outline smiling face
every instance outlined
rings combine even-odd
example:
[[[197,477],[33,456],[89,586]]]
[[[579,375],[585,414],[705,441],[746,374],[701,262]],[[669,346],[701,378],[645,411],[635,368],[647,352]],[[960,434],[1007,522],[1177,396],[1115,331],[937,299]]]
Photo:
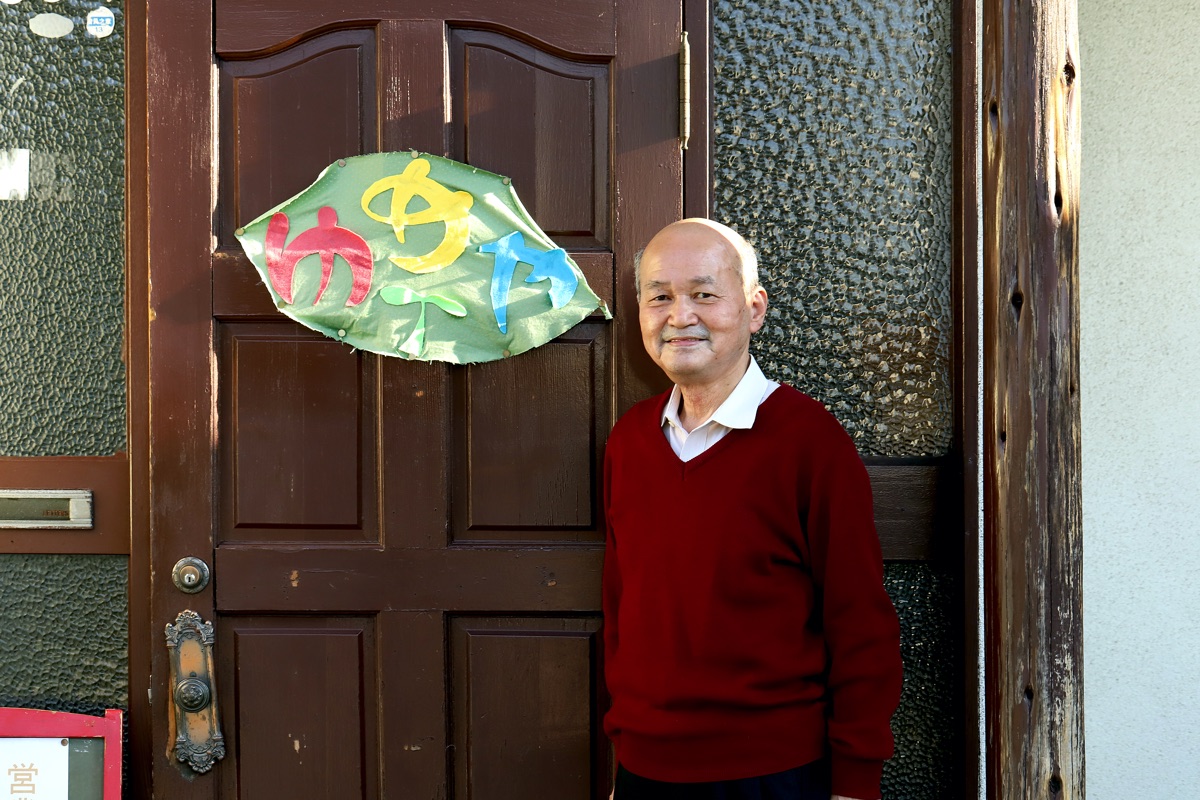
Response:
[[[650,356],[672,381],[684,387],[730,391],[744,373],[749,361],[749,337],[762,327],[767,305],[766,291],[757,286],[747,294],[737,250],[723,230],[700,221],[685,220],[662,229],[644,250],[640,266],[639,313],[643,342]]]

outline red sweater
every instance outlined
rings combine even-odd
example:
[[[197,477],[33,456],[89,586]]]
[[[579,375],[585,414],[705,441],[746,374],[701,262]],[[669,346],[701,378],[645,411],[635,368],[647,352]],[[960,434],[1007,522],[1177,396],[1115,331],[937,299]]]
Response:
[[[898,703],[901,685],[898,620],[882,584],[881,552],[874,528],[869,479],[850,438],[822,405],[783,384],[760,405],[753,429],[732,431],[705,452],[685,464],[674,454],[659,424],[667,394],[637,404],[615,426],[605,454],[605,499],[608,529],[603,581],[605,674],[612,705],[603,722],[621,763],[635,774],[660,781],[689,782],[728,780],[780,772],[831,755],[834,794],[878,799],[882,762],[893,754],[890,719]]]

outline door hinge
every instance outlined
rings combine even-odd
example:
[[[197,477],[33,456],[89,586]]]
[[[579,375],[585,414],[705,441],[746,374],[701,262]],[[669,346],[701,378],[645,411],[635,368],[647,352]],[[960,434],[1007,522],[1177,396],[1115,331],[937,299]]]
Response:
[[[682,150],[687,150],[690,136],[691,120],[691,101],[690,48],[687,31],[682,31],[679,54],[679,132],[680,146]]]

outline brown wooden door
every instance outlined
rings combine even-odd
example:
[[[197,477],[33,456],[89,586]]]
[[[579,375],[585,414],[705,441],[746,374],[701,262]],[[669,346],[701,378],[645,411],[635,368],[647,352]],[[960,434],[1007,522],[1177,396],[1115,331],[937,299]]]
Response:
[[[630,286],[633,254],[657,228],[680,215],[681,165],[676,134],[680,0],[580,0],[552,5],[534,0],[306,1],[166,0],[149,7],[151,537],[153,630],[191,607],[216,625],[217,690],[228,755],[206,776],[186,776],[162,754],[168,739],[167,654],[159,639],[152,660],[155,798],[596,798],[607,792],[608,749],[600,732],[599,577],[603,551],[600,467],[605,438],[618,411],[648,392]],[[506,361],[465,368],[407,362],[361,353],[299,327],[278,313],[234,240],[234,229],[301,189],[335,159],[365,152],[409,149],[443,154],[510,176],[534,219],[575,258],[617,317],[592,316],[545,347]],[[198,595],[184,595],[170,583],[171,565],[190,554],[212,564],[213,584]]]

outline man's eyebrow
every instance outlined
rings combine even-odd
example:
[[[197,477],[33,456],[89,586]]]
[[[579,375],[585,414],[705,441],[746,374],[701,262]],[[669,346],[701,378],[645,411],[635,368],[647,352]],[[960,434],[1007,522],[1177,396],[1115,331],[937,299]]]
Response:
[[[708,286],[715,285],[717,282],[714,276],[706,275],[694,278],[689,282],[693,286]],[[648,290],[656,290],[670,287],[670,282],[655,280],[651,280],[644,283],[643,289]]]

